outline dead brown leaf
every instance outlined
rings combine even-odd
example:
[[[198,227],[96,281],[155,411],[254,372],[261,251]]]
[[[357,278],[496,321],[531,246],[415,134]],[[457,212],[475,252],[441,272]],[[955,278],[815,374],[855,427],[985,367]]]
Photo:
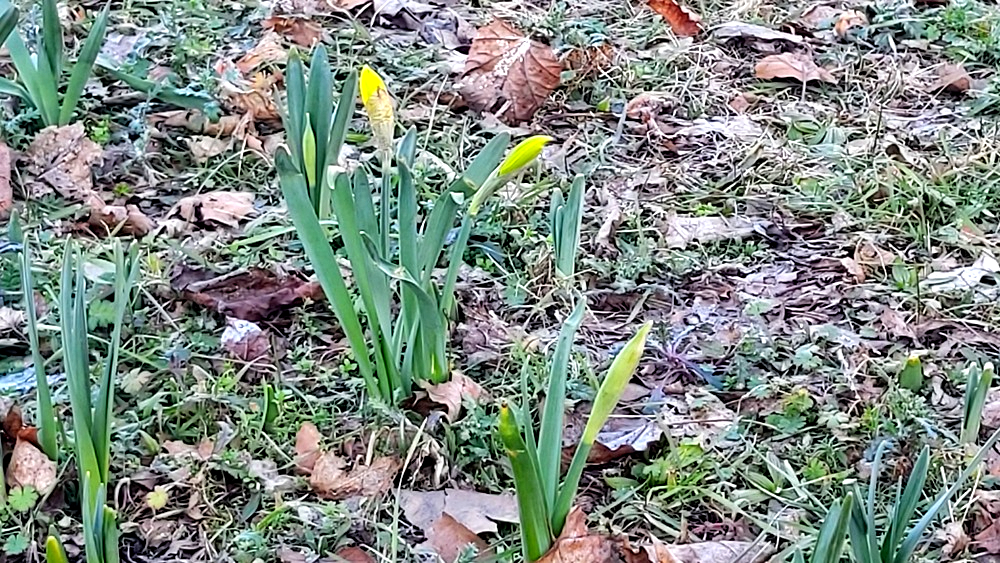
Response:
[[[766,225],[765,221],[741,217],[681,216],[671,211],[660,226],[663,233],[665,246],[669,248],[684,248],[693,243],[704,243],[714,241],[732,239],[741,239],[751,235]]]
[[[342,548],[336,552],[334,557],[335,561],[342,561],[348,563],[375,563],[373,557],[359,547],[353,546]]]
[[[12,452],[7,472],[7,481],[10,487],[32,487],[42,496],[49,494],[55,487],[57,480],[57,468],[56,463],[48,458],[45,454],[29,441],[19,437]]]
[[[847,271],[853,278],[856,283],[864,283],[866,276],[864,268],[854,259],[849,257],[840,258],[841,263]]]
[[[665,545],[654,539],[651,546],[647,547],[653,563],[762,563],[767,560],[773,550],[764,542],[758,543],[743,541],[718,541],[679,545]]]
[[[621,543],[607,536],[589,534],[586,525],[586,516],[578,507],[574,507],[569,514],[562,532],[551,549],[539,559],[537,563],[613,563],[621,561]]]
[[[676,0],[648,0],[649,6],[666,20],[675,34],[682,37],[688,37],[698,35],[701,31],[700,16]]]
[[[241,220],[254,213],[254,194],[246,192],[229,192],[221,191],[199,194],[183,198],[177,204],[170,214],[178,216],[190,223],[196,223],[210,228],[221,227],[237,228]]]
[[[477,548],[479,555],[485,555],[489,548],[487,543],[449,514],[445,513],[424,532],[427,539],[427,546],[434,550],[445,563],[454,563],[470,543]]]
[[[938,80],[933,83],[927,90],[930,92],[936,92],[945,91],[955,94],[963,94],[973,87],[973,80],[961,64],[943,64],[938,69]]]
[[[103,151],[99,145],[88,138],[82,122],[78,122],[71,125],[61,127],[53,126],[48,127],[39,132],[25,153],[23,159],[26,173],[35,180],[29,184],[31,188],[31,197],[45,195],[54,191],[67,200],[83,203],[94,206],[102,206],[103,203],[94,191],[91,168],[102,158]],[[95,198],[100,204],[93,201]]]
[[[160,125],[168,127],[185,128],[195,133],[216,137],[220,137],[233,135],[241,121],[241,116],[222,116],[217,122],[213,122],[202,113],[196,110],[170,110],[148,115],[146,120],[152,125]]]
[[[834,25],[834,30],[838,38],[842,39],[846,38],[851,29],[858,27],[865,27],[868,23],[867,17],[862,13],[856,10],[847,10],[839,14]]]
[[[471,45],[460,86],[462,96],[473,110],[495,112],[508,123],[529,121],[560,82],[561,64],[550,47],[528,38],[505,21],[497,19],[488,25],[479,29]]]
[[[67,200],[81,203],[89,207],[91,212],[89,222],[92,226],[111,231],[120,227],[123,232],[139,236],[144,235],[154,228],[153,222],[134,205],[108,205],[94,189],[91,167],[103,158],[103,149],[87,137],[83,124],[79,122],[62,127],[50,126],[38,133],[27,150],[22,160],[24,174],[27,179],[26,184],[29,188],[29,197],[37,197],[54,191]]]
[[[280,122],[280,113],[275,102],[275,94],[279,85],[282,81],[281,73],[255,72],[250,77],[241,72],[234,63],[222,59],[215,68],[219,81],[219,92],[226,108],[241,115],[248,116],[250,121]],[[244,61],[245,66],[255,62],[254,60]]]
[[[832,6],[820,3],[811,6],[802,12],[797,21],[807,27],[813,29],[830,28],[842,11]]]
[[[755,67],[755,74],[757,78],[763,79],[786,78],[794,79],[803,82],[808,82],[817,80],[835,84],[838,80],[826,69],[818,66],[809,55],[802,53],[782,53],[775,55],[769,55],[760,60]]]
[[[322,289],[317,282],[308,282],[292,274],[279,279],[268,271],[255,269],[217,276],[212,271],[181,268],[173,277],[171,283],[173,289],[181,294],[183,298],[231,317],[255,322],[271,318],[306,299],[316,300],[323,297]]]
[[[227,318],[227,325],[220,340],[223,349],[239,360],[252,361],[267,355],[271,348],[269,333],[253,322],[234,318]]]
[[[393,479],[401,467],[401,463],[397,458],[384,456],[375,458],[369,466],[358,465],[349,471],[345,470],[346,462],[334,453],[326,452],[317,459],[310,477],[310,486],[320,496],[330,500],[339,500],[355,497],[371,497],[381,495],[391,488]]]
[[[13,204],[13,191],[11,183],[11,152],[5,143],[0,142],[0,217],[6,217]]]
[[[322,26],[317,22],[307,18],[288,16],[278,16],[274,15],[262,21],[262,26],[266,29],[285,37],[303,47],[310,47],[324,41],[326,34]]]
[[[496,522],[516,523],[518,519],[517,503],[513,495],[507,494],[502,495],[482,493],[457,489],[447,489],[438,491],[415,491],[405,490],[401,491],[400,504],[408,521],[426,531],[446,513],[475,534],[487,533],[498,533]]]
[[[264,65],[271,64],[284,63],[288,57],[288,51],[281,45],[280,36],[274,32],[267,32],[261,38],[255,46],[236,62],[235,67],[245,76],[250,75]]]
[[[196,163],[203,164],[211,158],[222,154],[231,149],[233,143],[232,138],[221,138],[205,136],[195,136],[184,139]]]
[[[215,454],[215,444],[213,440],[205,438],[196,445],[192,445],[179,441],[163,441],[162,446],[168,455],[181,459],[189,458],[201,461],[207,461]]]
[[[321,435],[317,427],[312,422],[305,422],[300,427],[296,435],[295,450],[296,455],[295,459],[297,470],[305,474],[311,473],[321,453]]]
[[[483,393],[482,387],[477,383],[460,371],[453,371],[452,378],[448,381],[437,385],[431,384],[426,385],[425,389],[430,400],[446,407],[446,416],[449,421],[454,422],[460,413],[464,396],[476,402]]]

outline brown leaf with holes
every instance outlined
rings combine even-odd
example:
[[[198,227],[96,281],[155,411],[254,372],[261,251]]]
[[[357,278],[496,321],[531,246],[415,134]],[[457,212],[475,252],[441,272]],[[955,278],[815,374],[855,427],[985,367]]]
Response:
[[[756,77],[762,79],[787,78],[794,79],[802,82],[821,81],[832,83],[836,83],[837,79],[826,69],[818,66],[809,55],[801,53],[782,53],[780,54],[766,56],[758,62],[755,68]]]
[[[683,37],[690,37],[698,35],[702,30],[700,22],[701,18],[699,15],[681,4],[676,0],[648,0],[649,7],[663,17],[669,24],[676,35]]]
[[[33,444],[26,439],[18,438],[10,458],[7,474],[7,482],[10,487],[22,487],[31,486],[42,496],[46,495],[53,490],[57,481],[57,467],[55,462],[51,460]]]
[[[274,15],[262,21],[262,27],[286,38],[303,47],[310,47],[323,41],[326,35],[321,25],[317,22],[306,18],[290,16],[278,16]]]
[[[321,453],[321,435],[317,427],[312,422],[305,422],[300,427],[296,435],[295,448],[296,455],[295,459],[297,470],[305,474],[311,473]]]
[[[514,123],[529,121],[555,88],[559,85],[562,66],[550,47],[528,38],[505,21],[497,19],[488,25],[479,29],[471,45],[460,84],[461,94],[470,107],[477,111],[497,113],[505,122]]]
[[[254,213],[254,194],[246,192],[231,192],[222,191],[198,194],[181,199],[170,213],[176,215],[190,223],[196,223],[209,228],[222,227],[235,228],[239,226],[239,222]]]
[[[287,275],[280,278],[268,271],[257,269],[218,276],[211,271],[181,268],[172,278],[170,286],[185,299],[230,317],[251,321],[259,321],[273,318],[308,299],[315,300],[323,297],[322,287],[317,282],[309,282],[296,275]]]
[[[401,463],[396,457],[379,457],[374,459],[370,466],[359,465],[348,471],[344,460],[332,452],[325,452],[316,461],[309,481],[312,488],[319,496],[331,500],[340,500],[353,497],[372,497],[381,495],[390,489],[396,474],[401,469]]]

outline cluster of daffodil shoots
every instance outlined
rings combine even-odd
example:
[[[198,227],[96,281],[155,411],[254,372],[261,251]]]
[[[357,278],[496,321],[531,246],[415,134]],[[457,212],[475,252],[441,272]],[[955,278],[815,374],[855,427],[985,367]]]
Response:
[[[379,74],[367,67],[347,78],[335,103],[332,94],[332,75],[324,48],[318,47],[313,55],[307,78],[298,54],[291,54],[286,75],[287,93],[284,118],[288,146],[275,157],[281,188],[299,238],[347,338],[369,394],[392,404],[410,396],[415,381],[444,382],[450,374],[448,343],[456,280],[475,217],[490,196],[530,165],[540,153],[548,138],[535,136],[519,144],[504,158],[510,140],[507,134],[499,134],[486,145],[465,171],[427,207],[417,197],[423,192],[412,173],[416,152],[417,131],[410,129],[397,141],[392,97]],[[367,114],[379,162],[379,179],[363,163],[350,171],[339,160],[358,90]],[[334,254],[342,247],[352,268],[353,288],[347,288]],[[442,263],[447,270],[442,282],[432,275]],[[458,222],[458,234],[446,249],[446,241]],[[354,301],[361,301],[360,314]]]

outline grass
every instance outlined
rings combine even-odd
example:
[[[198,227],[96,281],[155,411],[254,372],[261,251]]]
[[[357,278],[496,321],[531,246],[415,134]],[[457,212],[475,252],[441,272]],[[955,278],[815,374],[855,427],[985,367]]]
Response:
[[[568,357],[585,368],[566,382],[566,401],[545,402],[541,410],[565,407],[566,426],[580,432],[606,366],[636,329],[650,319],[657,323],[633,382],[650,393],[621,401],[612,421],[725,418],[711,396],[737,416],[719,427],[674,423],[648,449],[583,469],[576,499],[589,515],[589,528],[645,542],[651,533],[668,543],[763,539],[782,555],[816,561],[825,517],[861,510],[880,541],[915,466],[927,465],[925,485],[905,531],[939,508],[916,544],[915,557],[945,561],[978,557],[977,544],[952,554],[934,535],[947,521],[961,522],[971,538],[981,532],[976,492],[997,486],[987,472],[974,473],[944,504],[934,503],[972,461],[970,447],[988,438],[974,426],[988,384],[979,371],[1000,354],[992,328],[1000,319],[988,275],[975,293],[929,294],[919,283],[930,273],[968,265],[997,242],[994,90],[962,96],[927,90],[942,63],[962,63],[975,78],[994,82],[996,6],[964,0],[940,8],[882,1],[860,6],[873,24],[848,40],[811,39],[814,58],[838,75],[838,85],[808,86],[754,80],[751,68],[763,54],[751,42],[679,39],[643,4],[487,4],[454,8],[471,25],[502,16],[565,56],[610,44],[614,62],[590,71],[572,71],[532,123],[512,132],[515,140],[535,134],[555,137],[534,167],[483,202],[458,262],[447,361],[486,389],[489,395],[451,422],[407,403],[397,410],[368,400],[358,351],[352,353],[330,304],[306,301],[260,323],[271,337],[265,357],[252,362],[233,358],[218,344],[227,319],[179,297],[168,288],[175,267],[200,265],[220,274],[256,265],[279,273],[315,271],[289,218],[274,166],[240,147],[198,166],[182,141],[192,132],[148,126],[146,116],[184,103],[165,91],[98,69],[72,113],[103,146],[130,154],[113,178],[95,168],[97,187],[161,220],[180,196],[225,189],[255,192],[259,215],[238,229],[149,236],[140,241],[143,273],[120,351],[109,480],[123,544],[136,561],[205,555],[248,562],[286,548],[310,560],[328,557],[344,546],[364,546],[376,560],[414,561],[426,533],[396,515],[394,494],[347,502],[319,499],[294,472],[294,436],[302,422],[316,423],[328,448],[356,465],[370,455],[416,453],[393,487],[511,492],[518,487],[496,431],[503,399],[522,397],[522,364],[529,398],[546,396],[559,323],[569,313],[568,296],[578,289],[589,310]],[[395,104],[396,133],[418,131],[405,158],[421,217],[501,131],[453,99],[450,49],[405,35],[384,21],[353,13],[348,18],[316,16],[330,36],[326,44],[333,84],[366,65],[377,69]],[[139,80],[169,68],[174,94],[216,92],[218,60],[236,61],[260,39],[263,11],[190,2],[137,2],[111,6],[108,32],[142,36],[120,70]],[[52,197],[24,203],[17,174],[14,190],[35,266],[25,282],[16,252],[0,254],[0,306],[26,312],[24,288],[34,286],[39,341],[57,417],[69,422],[70,404],[63,380],[57,298],[65,237],[77,239],[90,277],[114,244],[78,231],[71,203]],[[43,548],[50,523],[75,552],[84,520],[68,440],[60,439],[61,492],[24,512],[0,505],[0,535],[7,560],[28,561]],[[671,248],[663,243],[670,216],[749,216],[770,222],[751,237]],[[740,19],[788,29],[805,2],[781,5],[710,1],[689,3],[712,25]],[[362,111],[350,111],[345,124],[345,163],[381,181],[383,157]],[[757,97],[745,114],[764,131],[758,140],[717,133],[689,138],[672,132],[698,119],[733,120],[732,99],[747,92]],[[4,141],[21,152],[45,118],[31,103],[2,104]],[[564,195],[562,226],[573,225],[573,178],[587,177],[581,200],[578,258],[567,264],[574,235],[554,235],[553,189]],[[3,377],[33,362],[29,333],[1,331]],[[482,534],[497,553],[514,554],[523,546],[517,526],[500,524],[499,534]],[[102,6],[62,30],[72,62]],[[207,438],[219,446],[207,461],[171,455],[164,446],[173,441],[193,445]],[[867,264],[861,282],[843,265],[872,247],[894,254],[888,265]],[[917,350],[923,363],[922,385],[899,388],[898,367]],[[109,356],[114,322],[90,331],[91,360]],[[854,493],[884,441],[872,511],[866,494]],[[41,7],[18,4],[22,21],[14,32],[36,39]],[[31,392],[12,396],[33,425],[50,418]],[[339,226],[323,224],[334,262],[349,258]],[[649,114],[660,130],[625,108],[644,93],[658,104]],[[346,267],[344,281],[363,330],[371,326]],[[291,489],[271,491],[261,463],[294,480]],[[110,301],[110,286],[88,278],[87,302]],[[144,500],[153,487],[167,487],[167,505],[154,513]],[[526,430],[531,409],[511,409]],[[257,122],[257,133],[279,132],[279,124]],[[170,526],[174,540],[153,533]],[[15,554],[23,538],[32,549]]]

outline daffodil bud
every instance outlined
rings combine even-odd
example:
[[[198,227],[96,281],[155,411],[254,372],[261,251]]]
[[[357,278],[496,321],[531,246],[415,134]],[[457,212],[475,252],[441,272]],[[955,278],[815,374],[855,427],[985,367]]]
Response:
[[[518,144],[498,166],[480,188],[476,191],[471,200],[469,210],[470,214],[475,215],[486,200],[498,190],[514,175],[518,173],[534,161],[540,154],[545,145],[553,139],[543,134],[526,139]]]
[[[306,119],[302,141],[302,157],[308,186],[312,187],[316,185],[316,141],[309,115],[310,114],[306,114]]]
[[[508,176],[516,173],[522,170],[537,158],[546,144],[553,140],[552,136],[536,135],[528,138],[520,142],[501,163],[497,170],[498,177]]]
[[[393,143],[395,126],[394,115],[391,98],[383,80],[375,71],[367,66],[363,66],[360,75],[360,93],[362,101],[368,116],[376,146],[382,151],[391,151]]]

